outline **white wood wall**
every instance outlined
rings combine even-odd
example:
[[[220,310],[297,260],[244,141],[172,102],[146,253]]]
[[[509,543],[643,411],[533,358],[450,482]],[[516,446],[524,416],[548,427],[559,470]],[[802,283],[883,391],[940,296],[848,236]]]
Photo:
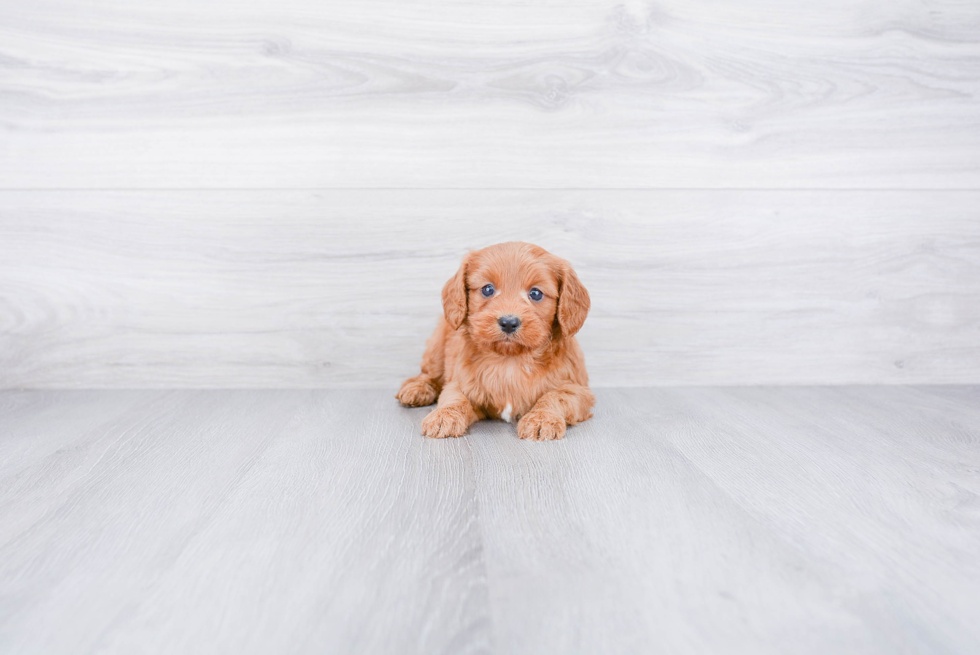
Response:
[[[34,0],[0,4],[0,387],[161,387],[392,386],[413,372],[439,309],[439,290],[465,250],[512,238],[537,242],[574,262],[595,302],[581,337],[595,385],[980,382],[980,3],[970,0],[667,2],[543,1],[270,0],[161,2]]]

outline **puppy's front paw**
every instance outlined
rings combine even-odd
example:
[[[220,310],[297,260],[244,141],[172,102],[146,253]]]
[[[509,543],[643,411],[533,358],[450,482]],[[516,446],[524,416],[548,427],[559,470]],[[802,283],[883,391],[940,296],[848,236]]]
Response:
[[[538,440],[556,440],[564,437],[566,430],[566,423],[563,416],[550,412],[539,410],[533,410],[521,418],[517,426],[518,435],[521,439]]]
[[[409,379],[404,382],[396,397],[402,404],[407,406],[418,407],[430,405],[436,401],[437,397],[437,391],[429,378],[422,376],[419,376]]]
[[[462,411],[449,407],[433,409],[422,421],[422,432],[426,437],[435,438],[460,437],[465,433],[468,426],[466,419]]]

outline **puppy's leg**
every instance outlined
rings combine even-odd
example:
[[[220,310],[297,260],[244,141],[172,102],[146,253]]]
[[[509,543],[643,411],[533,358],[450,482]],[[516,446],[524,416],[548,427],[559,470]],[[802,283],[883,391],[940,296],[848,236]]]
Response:
[[[457,437],[462,436],[470,425],[480,419],[481,417],[458,387],[457,383],[454,381],[447,384],[439,396],[438,405],[422,422],[422,431],[425,436],[434,438]]]
[[[448,331],[448,326],[444,319],[440,318],[439,324],[427,342],[421,365],[421,374],[404,381],[396,397],[403,405],[417,407],[429,405],[435,402],[441,390],[444,373],[445,342]]]
[[[565,434],[567,425],[574,425],[591,417],[591,411],[595,401],[593,393],[585,386],[568,383],[542,395],[531,410],[520,419],[517,428],[518,435],[521,439],[540,440],[548,440],[561,439]]]

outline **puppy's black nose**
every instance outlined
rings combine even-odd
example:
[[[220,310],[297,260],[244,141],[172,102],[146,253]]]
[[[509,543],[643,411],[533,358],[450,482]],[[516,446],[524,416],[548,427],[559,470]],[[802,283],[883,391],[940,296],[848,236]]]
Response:
[[[516,331],[520,327],[521,323],[520,319],[516,316],[512,315],[505,315],[498,318],[498,324],[505,333],[510,334]]]

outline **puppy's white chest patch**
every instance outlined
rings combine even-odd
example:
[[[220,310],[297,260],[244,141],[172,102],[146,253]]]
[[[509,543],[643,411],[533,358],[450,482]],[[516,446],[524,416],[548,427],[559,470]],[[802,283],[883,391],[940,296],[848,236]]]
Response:
[[[507,403],[507,404],[501,413],[501,418],[508,423],[511,422],[512,416],[512,407],[511,403]]]

